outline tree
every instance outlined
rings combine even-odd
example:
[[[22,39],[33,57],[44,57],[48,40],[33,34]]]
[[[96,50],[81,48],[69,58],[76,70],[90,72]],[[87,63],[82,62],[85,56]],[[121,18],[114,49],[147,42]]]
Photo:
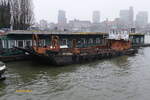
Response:
[[[10,3],[6,0],[0,0],[0,28],[9,28],[10,26],[10,16],[11,18],[10,9]]]
[[[24,30],[28,29],[33,23],[34,19],[33,15],[34,17],[32,9],[32,0],[13,0],[12,4],[13,14],[14,18],[13,16],[14,20],[14,26],[13,28],[17,30]]]
[[[31,2],[32,4],[31,0],[21,0],[20,4],[21,6],[20,5],[21,9],[21,13],[22,12],[20,16],[20,29],[27,29],[29,27],[31,27],[29,26],[33,24],[33,17],[32,6]]]
[[[32,0],[0,0],[0,27],[10,27],[10,23],[12,25],[14,30],[25,30],[29,28],[33,23],[34,19],[34,15],[32,9]]]

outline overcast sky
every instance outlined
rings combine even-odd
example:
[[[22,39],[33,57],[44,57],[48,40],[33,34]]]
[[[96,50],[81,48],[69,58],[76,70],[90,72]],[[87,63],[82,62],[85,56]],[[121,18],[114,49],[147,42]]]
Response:
[[[70,20],[75,19],[73,18],[84,20],[92,20],[92,12],[95,10],[99,10],[101,13],[101,20],[103,20],[107,18],[110,19],[112,19],[116,17],[119,17],[119,13],[120,9],[127,9],[131,6],[135,7],[134,8],[135,14],[139,11],[148,11],[150,14],[150,1],[148,0],[33,0],[34,6],[34,10],[36,21],[43,19],[47,20],[49,22],[57,22],[58,10],[65,10],[66,12],[67,19]]]

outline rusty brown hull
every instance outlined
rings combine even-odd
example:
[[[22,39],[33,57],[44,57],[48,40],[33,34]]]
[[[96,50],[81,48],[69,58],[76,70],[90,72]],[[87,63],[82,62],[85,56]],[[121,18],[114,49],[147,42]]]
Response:
[[[37,59],[39,60],[37,61],[40,61],[46,64],[49,64],[59,66],[74,64],[86,63],[91,62],[97,60],[109,58],[120,56],[125,55],[131,55],[136,53],[138,51],[135,49],[128,49],[130,50],[120,51],[112,51],[102,52],[91,54],[86,54],[70,55],[41,55],[37,54],[33,56]]]

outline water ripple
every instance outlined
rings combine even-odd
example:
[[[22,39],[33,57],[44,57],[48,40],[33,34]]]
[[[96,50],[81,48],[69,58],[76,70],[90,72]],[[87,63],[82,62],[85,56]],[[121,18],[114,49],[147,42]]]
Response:
[[[149,55],[150,48],[142,48],[137,55],[133,56],[124,56],[111,59],[98,61],[86,64],[80,64],[61,67],[50,66],[46,66],[33,63],[29,61],[17,62],[11,63],[7,63],[8,69],[6,73],[7,80],[0,82],[0,100],[149,100],[150,96],[149,97],[150,85],[150,67],[149,69],[150,63],[149,61],[150,57],[150,53]],[[32,93],[16,93],[15,91],[19,89],[28,90],[32,90]]]

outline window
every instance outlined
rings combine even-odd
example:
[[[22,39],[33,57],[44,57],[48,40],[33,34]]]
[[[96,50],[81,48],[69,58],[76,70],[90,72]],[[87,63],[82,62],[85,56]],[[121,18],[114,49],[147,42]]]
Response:
[[[2,40],[3,46],[3,48],[8,48],[8,44],[7,46],[8,41],[6,40]]]
[[[40,46],[45,46],[45,40],[41,40],[40,42]]]
[[[141,43],[144,43],[144,38],[142,37],[141,39]]]
[[[27,40],[26,43],[27,48],[28,47],[31,46],[31,40]]]
[[[68,43],[67,39],[63,39],[62,41],[62,45],[67,45]]]
[[[14,40],[10,40],[8,41],[9,45],[9,48],[14,48],[12,47],[16,46],[16,41]]]
[[[24,47],[23,42],[24,41],[19,40],[18,43],[18,47]]]
[[[93,44],[93,39],[91,39],[93,38],[89,39],[89,44]]]
[[[5,46],[5,41],[7,40],[2,40],[2,44],[3,48],[7,48],[6,44]]]
[[[100,38],[96,38],[96,42],[97,44],[100,43]]]
[[[3,48],[3,44],[1,38],[0,41],[0,49]]]
[[[103,45],[105,44],[105,40],[103,38],[101,41],[102,46]]]
[[[136,41],[136,43],[139,43],[139,38],[137,38]]]
[[[133,40],[133,36],[130,36],[129,40],[130,39],[131,42]]]
[[[81,39],[83,44],[86,44],[86,40],[83,38]]]

